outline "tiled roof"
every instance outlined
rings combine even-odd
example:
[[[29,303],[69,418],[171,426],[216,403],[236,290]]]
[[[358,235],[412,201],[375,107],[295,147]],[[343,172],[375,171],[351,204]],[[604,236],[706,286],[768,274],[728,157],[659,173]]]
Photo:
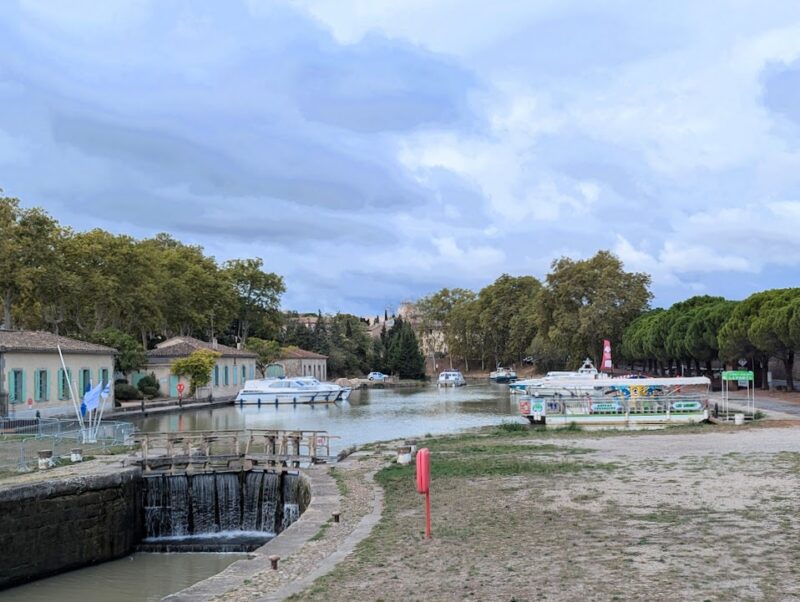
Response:
[[[193,352],[200,349],[206,349],[219,352],[222,357],[233,357],[254,358],[259,357],[255,353],[242,349],[238,349],[220,344],[215,346],[211,343],[187,336],[174,337],[158,344],[156,348],[147,352],[147,356],[151,358],[168,358],[185,357],[189,355]]]
[[[327,359],[327,356],[319,354],[299,348],[288,348],[290,349],[285,349],[281,352],[281,356],[278,361],[288,359]]]
[[[109,347],[53,334],[49,332],[41,331],[0,330],[0,352],[57,352],[57,346],[60,346],[63,353],[107,354],[116,354],[117,350]]]

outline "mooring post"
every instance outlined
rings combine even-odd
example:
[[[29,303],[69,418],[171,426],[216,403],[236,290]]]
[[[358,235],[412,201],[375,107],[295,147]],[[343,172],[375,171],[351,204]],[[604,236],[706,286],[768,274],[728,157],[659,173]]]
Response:
[[[280,559],[280,556],[276,555],[270,555],[269,558],[271,565],[272,570],[277,570],[278,568],[278,563]]]

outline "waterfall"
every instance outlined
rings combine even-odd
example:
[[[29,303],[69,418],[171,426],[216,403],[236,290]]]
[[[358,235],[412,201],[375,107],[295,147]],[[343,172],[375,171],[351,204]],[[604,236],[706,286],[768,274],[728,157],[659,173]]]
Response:
[[[217,525],[216,516],[215,491],[216,475],[212,474],[200,474],[192,476],[192,510],[193,526],[192,533],[212,533],[219,530]]]
[[[262,482],[264,477],[264,473],[260,472],[251,471],[246,474],[244,486],[244,499],[243,508],[242,529],[245,531],[255,531],[260,530],[261,523],[259,510],[260,506]]]
[[[232,536],[240,539],[246,549],[253,549],[286,528],[300,517],[300,507],[298,502],[299,484],[298,475],[260,471],[222,472],[189,475],[185,474],[146,476],[143,496],[146,542],[153,545],[163,542],[163,549],[176,550],[178,546],[198,551],[204,547],[230,550]],[[196,543],[181,543],[176,541],[192,540]]]
[[[272,533],[278,533],[277,515],[279,496],[280,475],[273,473],[264,473],[264,480],[262,502],[262,517],[261,530]]]
[[[219,531],[234,531],[241,530],[242,521],[241,514],[240,494],[241,490],[239,475],[235,473],[222,473],[216,475],[216,487],[217,495],[216,499],[217,503],[219,526]]]
[[[298,498],[298,494],[299,480],[297,475],[284,474],[283,483],[283,511],[280,531],[283,531],[300,517],[300,510]]]

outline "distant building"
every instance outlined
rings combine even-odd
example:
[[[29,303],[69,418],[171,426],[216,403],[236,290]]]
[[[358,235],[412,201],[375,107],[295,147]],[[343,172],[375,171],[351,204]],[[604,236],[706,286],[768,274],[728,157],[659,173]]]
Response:
[[[12,414],[19,417],[33,417],[38,410],[41,416],[74,414],[74,408],[70,393],[70,382],[74,395],[81,399],[87,387],[95,385],[99,382],[107,383],[113,378],[115,349],[108,347],[40,331],[0,330],[0,416]],[[59,345],[64,358],[65,372],[58,352]],[[108,402],[113,406],[113,388]]]
[[[162,396],[178,397],[178,383],[184,383],[184,394],[188,395],[189,383],[188,378],[175,376],[171,373],[172,365],[177,359],[187,357],[195,351],[202,349],[212,350],[221,354],[214,367],[209,385],[200,389],[197,393],[198,398],[210,395],[214,398],[235,395],[241,389],[244,381],[256,378],[256,353],[219,344],[215,342],[210,343],[188,336],[178,336],[159,343],[156,348],[147,352],[148,363],[146,369],[133,374],[130,382],[135,385],[143,376],[153,373],[158,381]]]
[[[283,350],[281,357],[273,363],[283,365],[286,377],[307,376],[311,376],[323,381],[327,380],[327,356],[297,348],[289,348]]]

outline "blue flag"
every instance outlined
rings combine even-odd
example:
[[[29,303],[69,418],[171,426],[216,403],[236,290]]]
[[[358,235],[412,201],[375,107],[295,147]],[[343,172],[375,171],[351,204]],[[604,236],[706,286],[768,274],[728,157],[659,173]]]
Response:
[[[83,405],[85,405],[87,410],[90,411],[96,409],[99,405],[100,396],[103,386],[102,382],[93,388],[86,392],[83,401]]]

